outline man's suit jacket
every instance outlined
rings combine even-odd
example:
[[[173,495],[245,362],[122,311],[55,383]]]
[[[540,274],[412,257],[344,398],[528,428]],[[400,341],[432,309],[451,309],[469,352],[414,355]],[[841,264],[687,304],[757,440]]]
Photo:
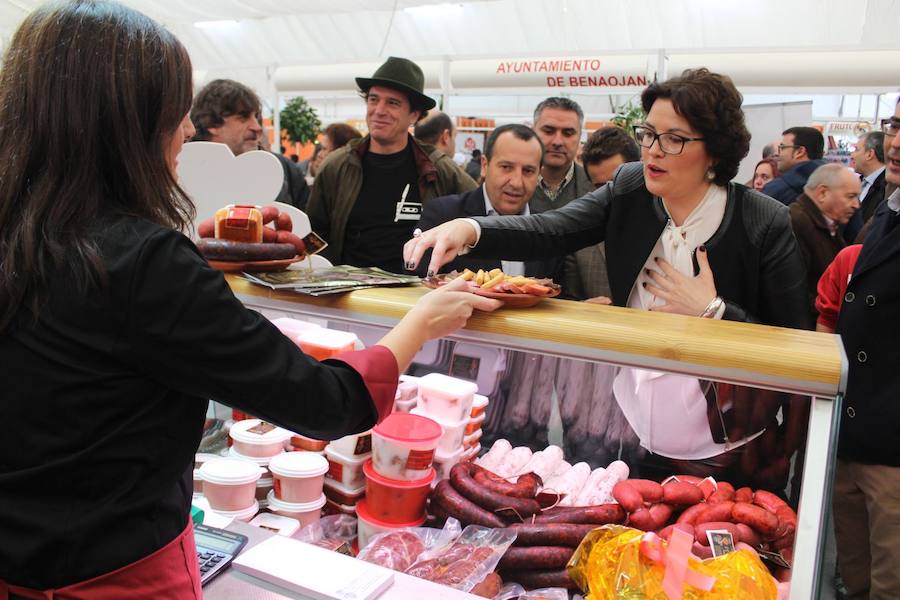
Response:
[[[886,189],[885,171],[882,171],[869,188],[861,202],[861,205],[849,222],[844,230],[844,237],[848,242],[852,243],[865,225],[871,218],[880,205],[885,201],[886,195]]]
[[[437,198],[424,205],[418,228],[424,231],[456,218],[482,217],[487,216],[483,186],[480,186],[473,191]],[[487,271],[501,267],[501,258],[473,258],[465,254],[442,267],[440,272],[461,271],[466,268],[475,271],[482,269]],[[560,265],[560,260],[554,256],[541,260],[524,261],[525,276],[541,278],[550,277],[558,280],[556,272]],[[424,256],[417,271],[420,276],[424,276],[431,258],[430,250]]]

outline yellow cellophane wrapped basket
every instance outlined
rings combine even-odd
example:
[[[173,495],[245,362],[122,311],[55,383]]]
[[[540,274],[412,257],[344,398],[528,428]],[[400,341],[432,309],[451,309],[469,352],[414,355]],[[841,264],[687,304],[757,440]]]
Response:
[[[585,600],[675,600],[681,598],[688,600],[775,600],[778,592],[776,582],[758,556],[749,550],[738,550],[717,558],[700,560],[686,553],[679,558],[667,552],[668,543],[652,534],[619,525],[608,525],[592,531],[580,545],[567,567],[573,579],[587,595]],[[704,581],[710,589],[706,591],[690,584]],[[667,570],[673,570],[677,573],[670,573],[667,581]]]

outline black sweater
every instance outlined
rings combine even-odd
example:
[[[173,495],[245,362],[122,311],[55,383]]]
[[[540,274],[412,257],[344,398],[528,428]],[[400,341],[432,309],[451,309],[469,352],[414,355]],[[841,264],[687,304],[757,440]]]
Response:
[[[6,430],[0,437],[0,581],[40,589],[69,585],[124,566],[164,546],[186,527],[190,505],[193,458],[201,436],[208,399],[216,399],[311,437],[332,439],[373,426],[377,412],[360,375],[343,362],[319,363],[305,356],[265,318],[247,309],[235,298],[220,272],[209,268],[192,243],[181,234],[143,220],[123,217],[96,229],[110,279],[106,292],[80,296],[62,276],[52,280],[49,301],[36,323],[24,314],[10,330],[0,333],[0,377],[3,381],[2,410]]]

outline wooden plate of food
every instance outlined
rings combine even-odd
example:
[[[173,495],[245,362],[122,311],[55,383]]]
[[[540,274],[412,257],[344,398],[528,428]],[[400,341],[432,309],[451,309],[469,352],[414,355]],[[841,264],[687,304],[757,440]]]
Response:
[[[499,269],[488,271],[479,270],[477,273],[467,269],[462,272],[455,271],[423,280],[423,284],[432,288],[437,288],[459,277],[469,282],[469,291],[478,295],[503,301],[505,306],[516,308],[522,308],[534,306],[546,298],[553,298],[560,294],[562,288],[549,279],[542,279],[520,276],[512,276],[505,274]]]

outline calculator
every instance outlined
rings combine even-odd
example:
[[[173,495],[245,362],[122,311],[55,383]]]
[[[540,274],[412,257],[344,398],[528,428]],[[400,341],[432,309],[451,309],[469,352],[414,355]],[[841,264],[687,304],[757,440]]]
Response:
[[[235,558],[248,541],[248,537],[243,535],[201,524],[194,524],[194,534],[201,579],[201,586],[205,584],[226,569],[227,565]]]

